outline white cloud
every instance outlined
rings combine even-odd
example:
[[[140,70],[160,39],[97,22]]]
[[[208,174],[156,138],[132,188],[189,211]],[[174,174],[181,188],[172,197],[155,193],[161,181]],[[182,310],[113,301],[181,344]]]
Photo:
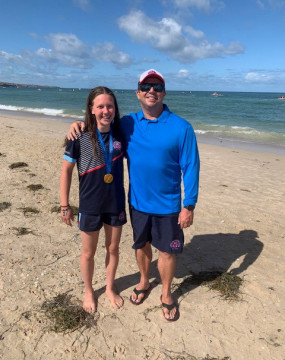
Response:
[[[178,8],[184,11],[189,8],[195,8],[199,10],[204,12],[209,13],[214,10],[219,10],[225,7],[225,2],[221,0],[168,0],[172,3]],[[167,0],[164,0],[165,1],[167,2]]]
[[[119,50],[111,43],[99,43],[95,46],[88,46],[81,41],[75,34],[69,34],[59,33],[57,34],[51,34],[46,37],[47,41],[51,44],[51,49],[42,48],[37,50],[36,54],[52,63],[53,62],[59,62],[65,66],[77,68],[92,68],[94,65],[94,61],[101,61],[113,63],[117,67],[124,67],[130,65],[132,61],[131,57],[127,54]]]
[[[199,39],[201,39],[205,37],[205,33],[204,35],[203,31],[199,30],[195,30],[193,27],[189,26],[185,26],[185,29],[184,29],[186,33],[187,33],[194,38]]]
[[[274,8],[280,8],[284,7],[285,3],[285,1],[283,0],[268,0],[270,6]]]
[[[58,53],[67,54],[82,57],[87,56],[88,58],[88,51],[87,46],[83,44],[83,43],[77,36],[73,34],[58,33],[54,33],[47,36],[46,39],[51,45],[54,51]]]
[[[283,0],[256,0],[257,5],[263,10],[265,9],[266,5],[267,5],[273,8],[279,9],[285,6],[285,1]]]
[[[198,40],[204,37],[203,32],[196,30],[189,26],[184,29],[184,33],[182,27],[178,22],[171,18],[164,18],[160,21],[156,22],[147,16],[141,11],[133,11],[128,14],[118,19],[119,28],[124,31],[135,41],[139,43],[144,43],[149,42],[153,48],[170,55],[175,59],[182,63],[190,63],[200,59],[218,57],[222,57],[226,55],[232,55],[242,53],[244,50],[243,46],[237,42],[233,42],[226,46],[217,42],[212,44],[205,40],[199,42]],[[187,37],[183,34],[187,32],[190,37]]]
[[[59,65],[63,65],[67,67],[79,68],[83,69],[92,68],[93,66],[92,62],[87,58],[83,58],[70,55],[59,52],[57,52],[52,49],[40,48],[34,53],[43,59],[45,59],[48,63],[53,64],[58,63]]]
[[[0,60],[2,60],[12,62],[18,62],[22,60],[22,56],[21,55],[17,55],[5,52],[6,51],[0,51]]]
[[[9,68],[13,64],[13,69],[19,73],[23,73],[26,71],[30,71],[34,73],[50,73],[55,74],[60,68],[60,72],[70,71],[73,69],[92,69],[98,61],[108,62],[119,68],[127,67],[134,62],[128,54],[121,51],[115,47],[112,43],[98,44],[96,46],[91,46],[84,43],[75,34],[54,33],[44,37],[51,47],[48,48],[42,47],[33,52],[26,50],[22,50],[20,54],[12,54],[4,51],[0,51],[0,63],[2,68],[5,69],[6,73],[10,71]]]
[[[189,71],[185,69],[180,69],[177,75],[178,78],[183,79],[188,79],[189,77]]]
[[[89,0],[73,0],[74,5],[80,8],[81,10],[86,11],[88,10],[90,3],[89,5]]]
[[[265,74],[254,72],[249,72],[245,75],[245,79],[247,82],[254,83],[267,83],[272,81],[273,80],[273,76],[269,74]]]
[[[211,1],[209,0],[174,0],[175,5],[178,7],[184,8],[189,7],[195,7],[201,10],[204,10],[209,11],[211,6]]]
[[[131,64],[133,62],[132,61],[131,57],[127,54],[123,52],[118,50],[112,43],[102,43],[104,44],[99,44],[95,47],[93,47],[92,52],[96,59],[101,61],[110,62],[114,64],[115,66],[120,67],[125,67]]]

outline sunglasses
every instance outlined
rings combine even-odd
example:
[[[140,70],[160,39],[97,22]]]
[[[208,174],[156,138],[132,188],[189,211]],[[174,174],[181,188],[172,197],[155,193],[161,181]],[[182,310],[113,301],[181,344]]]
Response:
[[[164,85],[160,83],[141,83],[143,84],[139,84],[139,90],[143,92],[147,92],[150,91],[151,88],[153,88],[155,92],[163,92],[165,89]]]

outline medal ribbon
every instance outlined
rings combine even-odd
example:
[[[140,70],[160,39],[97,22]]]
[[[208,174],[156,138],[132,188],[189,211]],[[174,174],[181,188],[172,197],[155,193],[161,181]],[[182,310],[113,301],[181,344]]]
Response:
[[[107,174],[111,174],[112,163],[113,151],[113,140],[112,129],[110,129],[109,138],[109,154],[108,154],[103,140],[100,131],[96,128],[99,141],[103,151],[105,160],[106,168],[106,172]]]

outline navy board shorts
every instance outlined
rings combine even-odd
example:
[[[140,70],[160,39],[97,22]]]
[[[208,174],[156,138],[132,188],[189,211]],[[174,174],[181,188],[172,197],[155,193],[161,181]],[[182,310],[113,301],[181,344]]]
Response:
[[[79,230],[86,232],[98,231],[102,228],[103,224],[104,223],[111,226],[120,226],[124,225],[127,221],[126,217],[126,213],[124,210],[117,214],[110,213],[96,214],[91,214],[79,213],[78,216],[78,226]]]
[[[130,216],[133,229],[134,243],[132,247],[134,249],[139,249],[144,247],[148,241],[149,243],[160,251],[172,254],[177,254],[182,253],[184,244],[184,234],[178,223],[179,212],[165,215],[151,214],[141,212],[130,206]]]

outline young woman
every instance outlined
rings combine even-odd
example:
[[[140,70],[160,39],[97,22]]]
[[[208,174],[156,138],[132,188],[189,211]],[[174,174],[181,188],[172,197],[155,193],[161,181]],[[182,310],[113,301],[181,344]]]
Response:
[[[92,281],[94,269],[94,258],[97,246],[100,228],[104,227],[105,232],[106,258],[105,262],[106,268],[106,293],[114,308],[119,308],[123,306],[123,299],[114,291],[114,281],[119,259],[119,245],[122,229],[122,225],[126,223],[125,202],[125,196],[123,184],[123,151],[118,122],[120,118],[117,102],[113,92],[105,87],[97,87],[91,90],[87,100],[85,118],[85,131],[77,140],[68,142],[65,151],[60,183],[61,215],[62,221],[71,226],[73,218],[72,210],[69,205],[69,195],[73,170],[76,162],[77,164],[79,179],[79,207],[78,226],[81,231],[82,243],[82,252],[80,262],[80,266],[85,288],[85,293],[83,301],[83,307],[85,311],[92,313],[96,311],[96,303],[92,286]]]

